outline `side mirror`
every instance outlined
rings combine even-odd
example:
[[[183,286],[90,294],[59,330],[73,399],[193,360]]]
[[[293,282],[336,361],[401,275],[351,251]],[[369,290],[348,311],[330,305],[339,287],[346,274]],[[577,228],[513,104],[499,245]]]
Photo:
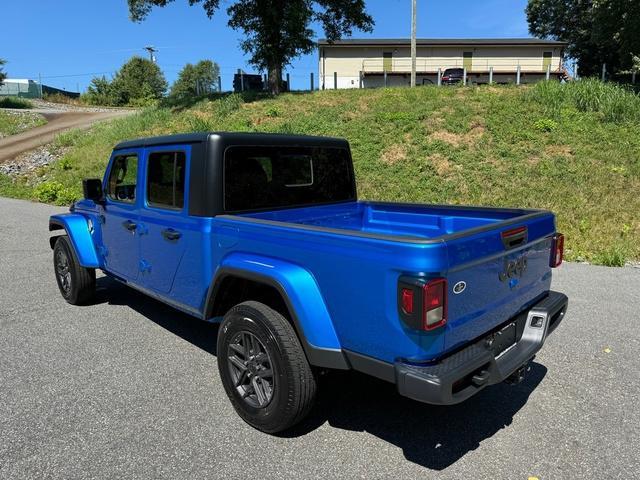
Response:
[[[104,203],[104,199],[102,187],[102,181],[99,179],[83,179],[83,188],[84,198],[87,199],[92,200],[96,203],[100,204]]]

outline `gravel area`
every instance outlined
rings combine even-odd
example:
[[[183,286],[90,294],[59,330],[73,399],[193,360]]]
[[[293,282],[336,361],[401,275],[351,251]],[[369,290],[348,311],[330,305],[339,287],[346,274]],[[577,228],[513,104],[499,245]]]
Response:
[[[122,111],[134,110],[120,107],[88,106],[68,104],[56,103],[38,99],[31,100],[34,106],[34,110],[40,110],[62,112],[89,112],[98,113],[118,111]]]
[[[60,159],[66,151],[65,149],[54,149],[51,144],[20,155],[17,159],[6,163],[0,164],[0,173],[11,176],[16,176],[28,174],[39,168],[46,166]]]

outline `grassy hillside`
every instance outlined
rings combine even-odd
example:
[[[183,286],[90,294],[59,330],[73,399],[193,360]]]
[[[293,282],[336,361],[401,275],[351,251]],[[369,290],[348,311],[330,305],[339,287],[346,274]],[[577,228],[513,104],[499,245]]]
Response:
[[[36,113],[22,112],[7,112],[0,110],[0,138],[11,135],[16,134],[34,127],[47,123],[43,116]]]
[[[39,172],[37,177],[15,181],[0,177],[0,193],[61,203],[65,203],[80,194],[80,179],[101,176],[113,144],[123,139],[146,135],[205,130],[231,130],[300,133],[346,137],[351,143],[361,198],[401,201],[548,208],[557,213],[559,229],[567,234],[568,259],[611,265],[640,260],[640,97],[597,82],[565,85],[550,83],[528,88],[504,87],[390,89],[317,92],[283,95],[277,98],[245,99],[237,95],[202,101],[189,107],[156,107],[137,115],[93,127],[91,134],[74,132],[59,137],[57,146],[71,147],[60,162]]]

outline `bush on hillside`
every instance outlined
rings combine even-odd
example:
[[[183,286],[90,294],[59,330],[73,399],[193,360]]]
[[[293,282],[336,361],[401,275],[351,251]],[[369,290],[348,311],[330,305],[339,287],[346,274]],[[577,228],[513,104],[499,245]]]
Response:
[[[0,108],[25,109],[29,109],[33,108],[33,104],[28,100],[22,98],[16,97],[7,97],[0,99]]]
[[[105,76],[93,78],[86,94],[81,97],[84,102],[95,105],[122,106],[128,105],[135,106],[147,106],[152,104],[163,96],[167,88],[167,83],[162,72],[156,63],[140,57],[133,57],[117,72],[111,82]]]

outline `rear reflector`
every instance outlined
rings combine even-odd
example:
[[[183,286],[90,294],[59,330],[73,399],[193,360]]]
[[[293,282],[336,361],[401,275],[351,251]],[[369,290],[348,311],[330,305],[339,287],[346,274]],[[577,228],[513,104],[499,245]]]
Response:
[[[556,268],[562,264],[564,251],[564,234],[557,234],[552,238],[550,265],[552,268]]]
[[[414,297],[413,290],[405,288],[402,289],[401,300],[402,310],[407,314],[412,314],[414,310]]]
[[[423,286],[424,304],[424,309],[422,326],[424,330],[432,330],[445,324],[447,320],[447,280],[442,278],[431,280]]]

